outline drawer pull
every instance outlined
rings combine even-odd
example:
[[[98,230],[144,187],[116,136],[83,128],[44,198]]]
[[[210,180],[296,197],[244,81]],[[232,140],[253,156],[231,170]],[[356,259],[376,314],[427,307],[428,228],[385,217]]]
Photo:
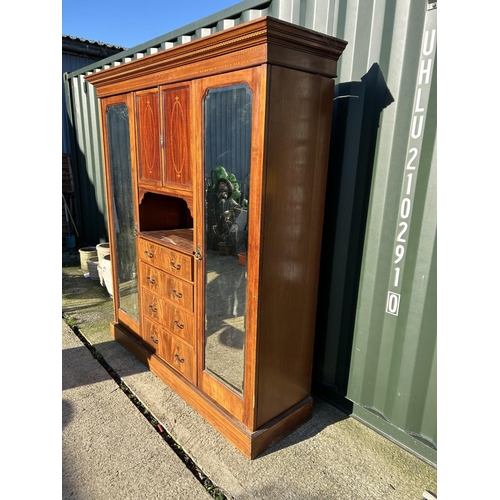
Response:
[[[152,341],[156,344],[158,344],[158,339],[156,338],[152,335],[150,337]]]
[[[156,313],[157,311],[157,307],[152,304],[149,304],[149,308],[151,309],[153,313]]]
[[[182,292],[177,292],[176,288],[175,290],[174,288],[172,291],[175,296],[180,299],[181,297],[182,299]]]
[[[179,325],[179,321],[180,320],[176,319],[174,321],[175,326],[180,329],[183,329],[184,327],[184,323],[180,323]]]
[[[176,352],[174,356],[180,363],[184,363],[184,361],[185,361],[183,357],[181,358],[177,352]]]
[[[152,258],[154,256],[154,252],[153,251],[149,251],[147,248],[144,252],[144,253],[148,258]]]
[[[151,276],[147,276],[147,280],[151,283],[149,284],[154,284],[156,283],[156,279],[154,278],[149,277]]]
[[[171,269],[175,271],[176,270],[180,270],[181,268],[181,263],[176,264],[174,260],[170,261]]]

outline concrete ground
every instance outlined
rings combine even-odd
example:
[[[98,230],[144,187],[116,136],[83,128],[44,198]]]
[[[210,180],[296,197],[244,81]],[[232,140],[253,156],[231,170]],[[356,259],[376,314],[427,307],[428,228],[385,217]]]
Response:
[[[258,499],[420,500],[437,496],[437,470],[319,398],[315,398],[312,419],[253,461],[249,461],[178,396],[120,345],[111,339],[108,326],[112,318],[112,300],[99,282],[83,277],[78,251],[63,251],[62,286],[62,395],[63,403],[62,478],[64,499],[187,499],[210,498],[247,500]]]

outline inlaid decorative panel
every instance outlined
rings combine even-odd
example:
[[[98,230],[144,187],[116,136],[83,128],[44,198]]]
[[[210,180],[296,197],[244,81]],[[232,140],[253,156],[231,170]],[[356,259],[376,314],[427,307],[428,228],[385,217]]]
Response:
[[[137,130],[139,179],[145,181],[161,182],[160,151],[159,109],[158,96],[158,92],[155,90],[151,92],[138,94],[136,96],[137,118]]]
[[[163,91],[163,97],[165,125],[164,137],[165,137],[164,151],[165,157],[165,177],[164,182],[190,186],[192,182],[189,152],[188,132],[189,120],[189,88],[186,86],[167,89]]]

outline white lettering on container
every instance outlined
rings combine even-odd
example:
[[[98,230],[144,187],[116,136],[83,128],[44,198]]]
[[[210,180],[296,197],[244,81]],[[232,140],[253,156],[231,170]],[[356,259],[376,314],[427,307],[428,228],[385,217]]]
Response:
[[[417,88],[415,94],[412,118],[411,119],[409,145],[405,168],[406,174],[403,178],[399,208],[397,227],[392,260],[393,266],[391,273],[390,285],[393,290],[388,291],[386,306],[386,312],[395,316],[399,315],[401,300],[401,290],[404,279],[404,267],[407,245],[409,240],[412,210],[417,182],[418,166],[424,128],[426,108],[428,101],[429,91],[428,87],[431,80],[436,42],[436,29],[426,30],[424,34],[417,78]]]

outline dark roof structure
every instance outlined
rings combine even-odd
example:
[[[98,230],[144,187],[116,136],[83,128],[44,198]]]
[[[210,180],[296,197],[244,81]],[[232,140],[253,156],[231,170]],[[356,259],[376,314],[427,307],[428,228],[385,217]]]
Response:
[[[73,36],[62,35],[62,52],[77,55],[90,57],[98,59],[102,59],[108,57],[127,49],[123,47],[90,40]]]

